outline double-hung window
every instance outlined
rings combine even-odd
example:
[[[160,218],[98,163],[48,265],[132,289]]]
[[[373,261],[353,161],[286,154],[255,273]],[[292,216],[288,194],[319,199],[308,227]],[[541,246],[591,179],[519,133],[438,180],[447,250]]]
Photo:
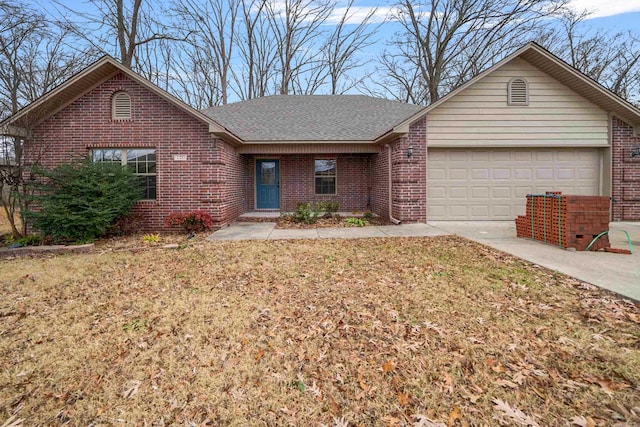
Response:
[[[156,178],[156,155],[154,149],[118,149],[109,148],[105,149],[94,149],[92,152],[92,158],[94,162],[103,162],[120,164],[128,168],[138,176],[143,190],[143,199],[150,200],[155,200],[157,195]]]
[[[336,159],[315,159],[315,194],[336,194],[337,182],[337,176]]]

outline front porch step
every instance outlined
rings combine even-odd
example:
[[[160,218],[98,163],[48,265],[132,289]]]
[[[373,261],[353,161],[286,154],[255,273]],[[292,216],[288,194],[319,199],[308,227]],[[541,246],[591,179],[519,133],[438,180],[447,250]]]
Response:
[[[238,217],[238,221],[251,222],[277,222],[280,217],[281,213],[278,211],[255,211],[251,212],[246,212],[242,214]]]

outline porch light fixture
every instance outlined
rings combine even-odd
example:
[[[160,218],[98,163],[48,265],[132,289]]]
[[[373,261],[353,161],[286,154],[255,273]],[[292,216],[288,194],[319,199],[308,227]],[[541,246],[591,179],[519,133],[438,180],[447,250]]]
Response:
[[[631,155],[631,158],[635,158],[636,156],[640,156],[640,146],[633,146],[630,151]]]
[[[411,144],[407,149],[406,156],[407,154],[407,158],[411,158],[413,156],[414,148]]]

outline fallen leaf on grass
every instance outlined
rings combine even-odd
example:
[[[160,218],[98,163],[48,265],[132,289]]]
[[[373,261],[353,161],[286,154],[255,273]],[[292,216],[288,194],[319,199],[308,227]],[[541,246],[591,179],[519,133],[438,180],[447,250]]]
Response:
[[[259,349],[259,350],[255,358],[256,362],[260,362],[260,361],[263,357],[265,352],[264,349]]]
[[[383,373],[385,374],[394,370],[395,370],[395,365],[392,360],[388,360],[387,362],[383,363],[382,367],[383,369]]]
[[[362,374],[360,373],[358,373],[358,382],[363,391],[368,391],[369,387],[364,380],[364,378]]]
[[[596,381],[602,388],[604,392],[610,396],[613,396],[613,393],[617,391],[631,387],[630,385],[623,383],[617,383],[611,380],[604,379]]]
[[[518,425],[526,427],[528,426],[533,427],[540,427],[540,425],[532,418],[516,408],[512,408],[508,403],[498,399],[493,400],[495,410],[501,412],[501,414],[495,418],[499,420],[502,418],[506,418],[510,421]]]
[[[571,425],[576,425],[580,427],[595,427],[595,423],[593,419],[590,417],[574,416],[570,421]]]
[[[334,415],[339,413],[340,409],[339,405],[338,405],[332,397],[328,397],[328,402],[330,410]]]
[[[413,427],[447,427],[445,423],[437,423],[433,421],[427,417],[423,415],[412,415],[415,420]]]
[[[349,424],[347,420],[343,418],[334,418],[333,422],[332,427],[348,427]]]
[[[398,427],[400,424],[400,419],[392,416],[393,415],[388,415],[382,418],[382,419],[386,424],[389,427]]]
[[[16,415],[13,415],[5,421],[2,425],[2,427],[18,427],[22,426],[22,421],[23,423],[24,419],[16,419]]]
[[[453,410],[449,414],[447,426],[450,427],[454,426],[456,420],[460,420],[461,422],[461,414],[460,410],[458,406],[454,406]]]
[[[496,381],[496,384],[503,387],[513,388],[514,389],[518,388],[518,385],[515,383],[505,379],[501,379],[501,380]]]
[[[410,396],[409,394],[405,394],[398,392],[397,395],[399,402],[400,405],[403,406],[409,404],[410,400]]]
[[[132,381],[128,384],[132,384],[129,388],[124,391],[123,396],[124,398],[128,398],[131,399],[138,393],[141,382],[139,381]]]

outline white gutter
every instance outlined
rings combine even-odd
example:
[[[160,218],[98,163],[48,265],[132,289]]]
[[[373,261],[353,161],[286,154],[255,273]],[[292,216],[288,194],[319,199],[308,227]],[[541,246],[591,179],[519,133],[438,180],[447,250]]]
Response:
[[[392,160],[391,149],[392,151],[391,145],[387,144],[388,152],[388,191],[389,199],[388,203],[389,213],[389,217],[390,221],[397,225],[401,224],[401,221],[393,217],[392,210]]]

